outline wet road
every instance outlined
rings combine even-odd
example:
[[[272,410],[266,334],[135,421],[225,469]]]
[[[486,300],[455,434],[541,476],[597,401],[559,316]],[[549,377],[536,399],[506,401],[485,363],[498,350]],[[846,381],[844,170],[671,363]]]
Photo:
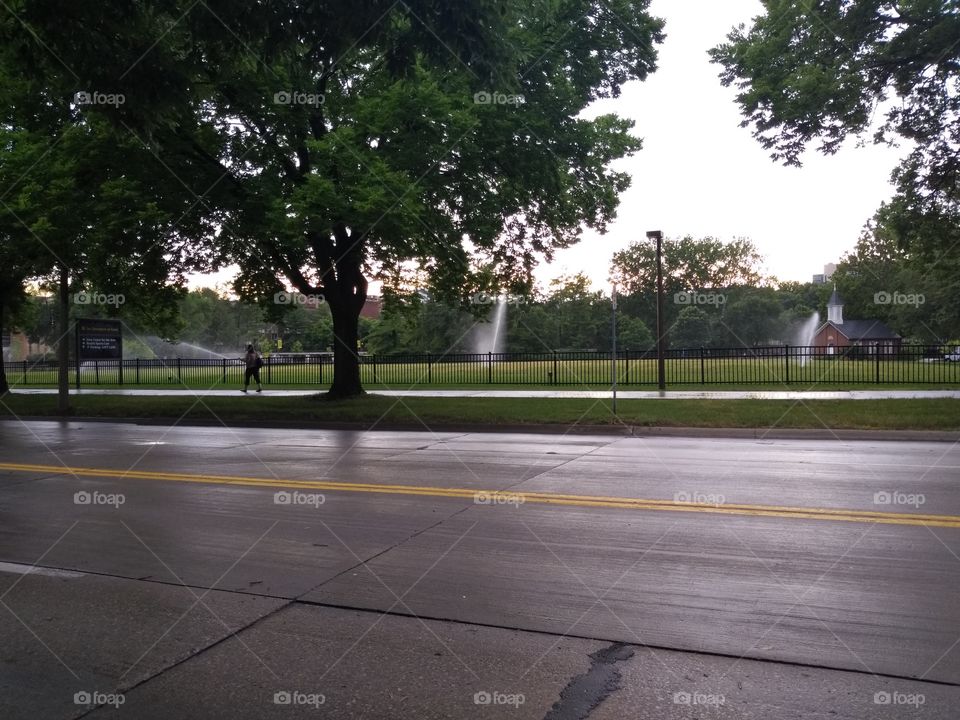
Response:
[[[81,717],[92,699],[94,717],[119,714],[126,717],[290,717],[319,708],[329,717],[699,717],[955,717],[960,691],[960,449],[953,443],[597,437],[545,435],[271,430],[0,421],[0,717]]]

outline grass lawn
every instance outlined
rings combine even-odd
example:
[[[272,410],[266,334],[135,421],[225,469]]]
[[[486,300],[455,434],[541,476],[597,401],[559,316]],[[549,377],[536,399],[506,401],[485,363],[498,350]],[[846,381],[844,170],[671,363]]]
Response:
[[[798,360],[781,358],[704,358],[670,358],[666,363],[666,381],[671,389],[743,389],[772,388],[824,390],[866,388],[960,388],[960,364],[940,361],[820,358],[801,364]],[[602,389],[610,386],[610,362],[590,358],[554,361],[548,358],[504,362],[462,361],[435,363],[402,363],[366,362],[360,366],[362,382],[370,389],[523,387],[553,389]],[[140,367],[125,367],[121,380],[117,367],[86,365],[80,373],[83,387],[145,387],[228,388],[241,386],[243,375],[240,366],[215,363],[202,367],[168,361],[166,365],[142,363]],[[332,376],[331,365],[295,365],[265,366],[261,376],[267,386],[284,389],[328,386]],[[657,379],[656,360],[618,361],[618,382],[625,388],[655,388]],[[11,363],[7,369],[9,383],[15,387],[49,387],[57,384],[54,370],[26,367],[22,369]],[[75,371],[70,371],[71,385],[75,383]]]
[[[378,424],[440,430],[444,425],[461,424],[517,425],[530,424],[626,425],[680,427],[884,429],[960,430],[960,400],[944,399],[855,401],[677,400],[619,400],[617,418],[612,415],[609,400],[562,399],[440,398],[398,398],[368,396],[349,401],[332,402],[315,396],[292,397],[270,397],[269,393],[262,395],[196,398],[186,397],[124,397],[88,396],[72,398],[75,417],[186,419],[230,423],[281,422]],[[35,417],[56,415],[56,396],[19,395],[15,393],[0,398],[0,416]]]

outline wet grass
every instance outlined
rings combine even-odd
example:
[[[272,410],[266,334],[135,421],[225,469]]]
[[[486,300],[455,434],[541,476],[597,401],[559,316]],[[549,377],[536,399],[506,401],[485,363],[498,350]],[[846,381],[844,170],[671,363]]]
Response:
[[[666,380],[670,389],[761,389],[822,390],[868,388],[960,388],[960,364],[941,361],[820,358],[804,363],[782,358],[688,358],[669,359],[666,364]],[[543,359],[501,362],[466,361],[403,363],[366,362],[361,365],[361,380],[367,389],[469,389],[484,388],[603,389],[610,386],[611,370],[609,361],[591,359],[557,360]],[[242,368],[234,365],[195,367],[170,361],[164,366],[125,367],[122,379],[116,367],[84,367],[81,374],[83,387],[115,388],[120,387],[214,389],[239,387],[243,380]],[[276,389],[317,388],[328,385],[333,374],[331,365],[290,364],[266,367],[261,371],[264,383]],[[658,375],[655,359],[618,361],[617,380],[625,389],[655,389]],[[51,387],[56,385],[55,371],[25,366],[19,371],[15,363],[8,366],[9,383],[16,387]],[[71,386],[75,383],[75,371],[70,370]]]
[[[609,399],[523,398],[396,398],[370,395],[346,401],[330,401],[317,396],[271,397],[268,392],[261,395],[214,397],[131,397],[83,396],[71,398],[73,417],[144,419],[178,422],[186,420],[228,424],[287,423],[317,426],[350,423],[369,428],[402,426],[422,429],[469,424],[497,426],[536,425],[621,425],[679,427],[952,430],[960,430],[960,400],[947,399],[782,401],[778,400],[620,400],[614,416]],[[14,393],[0,398],[0,417],[57,417],[57,398],[52,395],[25,395]]]

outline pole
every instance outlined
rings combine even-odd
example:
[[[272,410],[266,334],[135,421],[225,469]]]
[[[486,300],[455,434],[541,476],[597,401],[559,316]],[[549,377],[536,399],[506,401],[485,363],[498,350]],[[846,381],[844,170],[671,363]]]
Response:
[[[647,237],[656,240],[657,304],[657,352],[658,374],[658,386],[660,390],[665,390],[665,337],[663,283],[662,254],[662,231],[648,231]]]
[[[612,288],[612,345],[611,366],[612,380],[611,378],[612,388],[612,410],[614,415],[616,415],[617,409],[617,325],[616,321],[617,299],[617,289],[615,283]]]
[[[67,267],[61,264],[59,270],[58,293],[59,315],[59,337],[57,345],[58,369],[58,411],[61,416],[68,416],[70,411],[69,388],[69,351],[70,341],[69,304],[69,271]],[[77,353],[77,381],[79,384],[79,347]]]

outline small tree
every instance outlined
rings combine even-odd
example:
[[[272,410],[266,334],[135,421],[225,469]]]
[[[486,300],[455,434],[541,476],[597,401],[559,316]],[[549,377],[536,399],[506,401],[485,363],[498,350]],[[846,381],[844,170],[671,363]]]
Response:
[[[677,318],[669,330],[669,334],[671,345],[676,348],[691,348],[706,347],[713,344],[713,322],[709,314],[698,306],[686,306],[678,313]]]

